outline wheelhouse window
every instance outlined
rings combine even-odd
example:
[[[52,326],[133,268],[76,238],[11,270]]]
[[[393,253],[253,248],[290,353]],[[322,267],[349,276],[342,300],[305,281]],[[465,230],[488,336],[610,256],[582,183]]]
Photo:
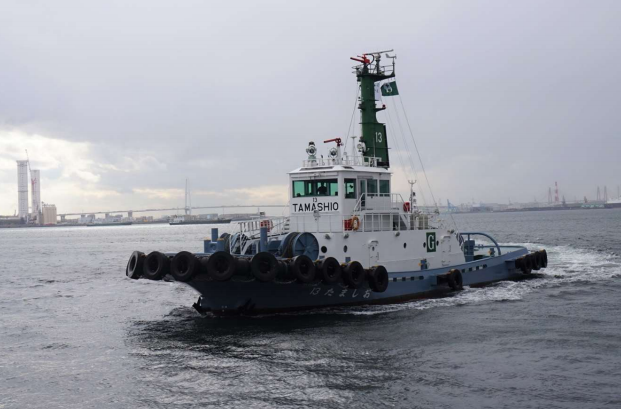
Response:
[[[307,180],[303,181],[299,180],[295,180],[292,187],[293,197],[326,196],[338,196],[338,181],[335,179],[324,179],[322,180]]]
[[[356,197],[356,190],[355,192],[356,184],[356,180],[354,179],[345,179],[344,183],[345,187],[345,198],[350,199],[355,199]]]
[[[380,180],[379,185],[379,190],[380,196],[385,197],[389,197],[390,195],[390,181],[388,180]]]
[[[367,183],[368,196],[372,197],[377,195],[378,191],[377,179],[369,179],[368,178]]]

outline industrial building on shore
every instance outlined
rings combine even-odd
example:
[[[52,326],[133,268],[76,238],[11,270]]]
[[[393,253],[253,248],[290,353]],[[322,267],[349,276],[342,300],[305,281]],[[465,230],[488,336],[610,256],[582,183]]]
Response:
[[[42,203],[41,198],[41,171],[36,169],[31,169],[29,159],[25,160],[17,160],[17,180],[18,202],[17,217],[5,217],[0,220],[0,224],[7,225],[55,225],[57,222],[57,210],[55,205]],[[29,184],[31,201],[29,208]]]

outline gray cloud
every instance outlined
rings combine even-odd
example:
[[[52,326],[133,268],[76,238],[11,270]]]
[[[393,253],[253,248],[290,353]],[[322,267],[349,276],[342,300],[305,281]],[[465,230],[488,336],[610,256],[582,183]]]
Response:
[[[306,143],[345,135],[349,122],[356,85],[348,56],[377,49],[396,48],[399,87],[436,196],[457,202],[474,200],[493,201],[546,199],[547,188],[557,180],[568,198],[594,195],[597,184],[613,190],[620,184],[621,118],[616,112],[621,104],[621,3],[614,1],[527,1],[518,2],[476,1],[453,2],[431,1],[376,2],[232,2],[218,6],[213,2],[108,2],[95,5],[83,2],[4,2],[0,16],[0,119],[3,135],[11,131],[88,145],[89,171],[100,176],[88,189],[119,193],[89,201],[56,199],[62,209],[137,204],[165,199],[139,195],[135,189],[179,189],[188,175],[197,191],[220,192],[243,189],[287,184],[285,172],[300,165]],[[14,196],[15,170],[0,170],[3,195]],[[48,170],[48,188],[71,178],[62,179],[62,167]],[[220,203],[223,196],[203,195],[201,203]],[[13,212],[9,200],[0,204],[0,213]],[[29,147],[33,161],[48,154]],[[5,150],[0,157],[12,161],[15,155]],[[75,189],[85,181],[70,179]]]

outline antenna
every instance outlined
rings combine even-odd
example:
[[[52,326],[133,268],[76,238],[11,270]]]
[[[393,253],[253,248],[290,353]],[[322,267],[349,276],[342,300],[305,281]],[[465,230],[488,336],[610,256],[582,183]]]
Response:
[[[390,52],[394,52],[394,49],[389,49],[391,50],[386,50],[373,52],[369,52],[362,54],[365,55],[381,55],[382,53],[386,53],[386,54]],[[387,58],[391,58],[393,57],[389,57]]]
[[[410,185],[410,197],[411,207],[412,211],[415,205],[416,205],[416,201],[414,189],[414,185],[416,182],[416,180],[408,180],[408,182]]]

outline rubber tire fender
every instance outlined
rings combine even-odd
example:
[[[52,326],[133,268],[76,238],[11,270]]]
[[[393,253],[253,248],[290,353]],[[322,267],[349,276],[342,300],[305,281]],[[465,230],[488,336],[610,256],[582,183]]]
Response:
[[[522,273],[526,275],[531,274],[533,265],[532,262],[531,257],[530,259],[529,255],[526,255],[522,257]]]
[[[463,288],[463,277],[460,271],[456,269],[452,269],[447,276],[447,282],[450,288],[455,291],[462,290]]]
[[[290,267],[295,278],[301,283],[309,284],[314,282],[316,278],[316,270],[315,265],[312,260],[308,256],[304,255],[293,257]]]
[[[351,261],[345,265],[342,271],[343,280],[348,287],[352,289],[356,289],[361,287],[364,283],[365,277],[365,272],[363,266],[357,261]]]
[[[199,273],[201,264],[199,259],[192,253],[185,251],[181,251],[174,256],[171,262],[171,274],[175,280],[182,282],[189,282],[195,275]]]
[[[522,270],[523,264],[523,258],[519,258],[515,260],[515,268],[517,269]]]
[[[532,269],[536,271],[540,269],[540,260],[538,256],[538,253],[535,252],[528,255],[529,258],[531,259]]]
[[[543,268],[547,268],[548,262],[547,251],[544,249],[540,251],[540,252],[542,256],[542,260],[541,267]]]
[[[128,263],[126,269],[126,276],[132,279],[139,279],[143,272],[143,267],[145,256],[143,252],[138,251],[134,251],[129,258]]]
[[[277,259],[277,271],[276,280],[277,282],[286,283],[290,282],[294,280],[293,274],[290,269],[289,263],[281,259]]]
[[[246,257],[240,257],[236,259],[236,267],[234,277],[244,278],[246,281],[255,279],[251,271],[250,258]]]
[[[340,281],[342,274],[342,269],[340,264],[335,258],[331,257],[326,258],[318,261],[317,264],[317,269],[322,282],[326,284],[334,284]]]
[[[251,269],[254,276],[258,281],[265,282],[270,282],[274,281],[279,269],[279,265],[277,260],[275,256],[268,252],[260,252],[253,256],[251,262]]]
[[[389,277],[386,268],[382,266],[375,266],[367,271],[367,275],[370,287],[374,292],[378,292],[380,293],[385,292],[388,286]]]
[[[152,280],[158,280],[162,279],[165,275],[170,273],[170,261],[169,257],[162,253],[157,251],[153,251],[146,256],[143,267],[143,277]]]
[[[205,262],[201,262],[204,266],[208,276],[215,281],[226,281],[232,278],[236,271],[236,259],[229,253],[225,251],[217,251],[207,258]]]

